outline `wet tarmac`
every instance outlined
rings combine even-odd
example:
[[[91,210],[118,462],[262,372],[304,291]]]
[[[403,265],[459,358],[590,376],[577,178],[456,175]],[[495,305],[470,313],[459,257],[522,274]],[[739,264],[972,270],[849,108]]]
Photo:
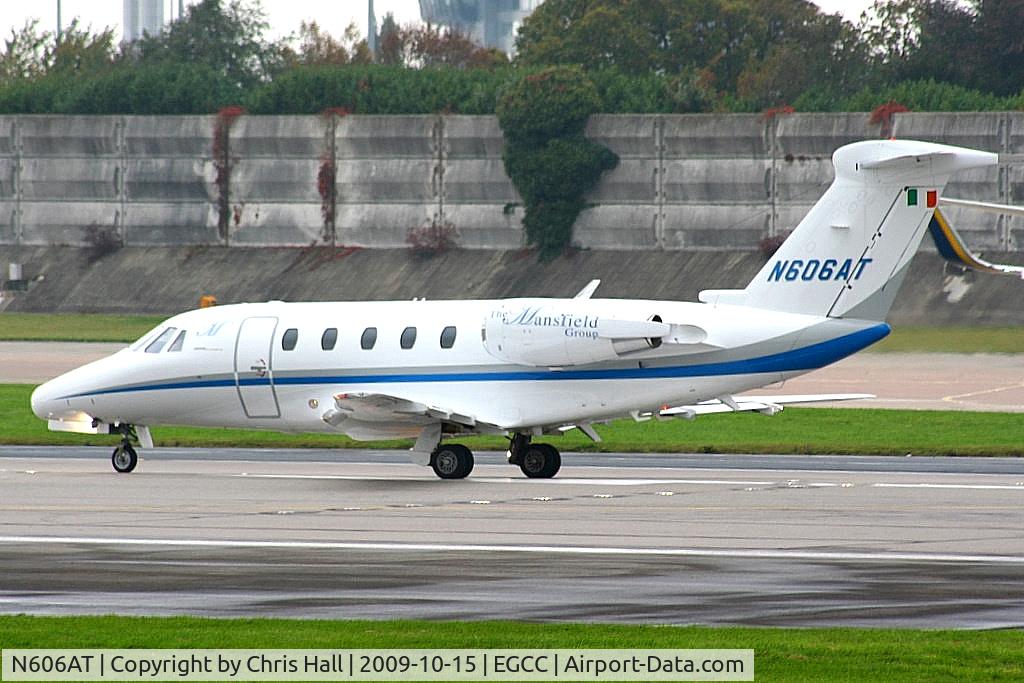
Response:
[[[104,448],[0,448],[0,612],[43,614],[172,614],[371,618],[499,619],[677,624],[836,625],[938,628],[1024,627],[1024,459],[918,458],[840,458],[812,456],[567,455],[560,477],[549,481],[526,480],[494,454],[482,454],[470,479],[447,483],[389,451],[342,452],[158,449],[131,476],[112,473]]]

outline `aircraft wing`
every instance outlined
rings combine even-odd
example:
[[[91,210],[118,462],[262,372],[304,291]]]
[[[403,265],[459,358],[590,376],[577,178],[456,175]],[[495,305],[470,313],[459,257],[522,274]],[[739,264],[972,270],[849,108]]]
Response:
[[[929,224],[929,231],[941,256],[956,265],[978,271],[1001,274],[1012,274],[1024,278],[1024,267],[991,263],[972,253],[962,238],[939,209],[936,209]],[[1024,208],[945,198],[941,202],[953,206],[1009,215],[1024,215]]]
[[[335,404],[322,415],[322,419],[333,426],[337,426],[348,419],[368,423],[408,423],[412,425],[424,425],[432,423],[448,423],[486,432],[496,430],[497,426],[479,422],[474,416],[463,414],[438,406],[430,405],[401,397],[387,394],[367,392],[353,392],[334,394]]]
[[[817,394],[791,395],[722,397],[693,404],[664,408],[657,412],[657,417],[681,417],[685,419],[693,419],[698,415],[733,412],[757,412],[768,415],[774,415],[782,411],[784,405],[819,402],[853,400],[875,398],[870,394],[848,394]]]

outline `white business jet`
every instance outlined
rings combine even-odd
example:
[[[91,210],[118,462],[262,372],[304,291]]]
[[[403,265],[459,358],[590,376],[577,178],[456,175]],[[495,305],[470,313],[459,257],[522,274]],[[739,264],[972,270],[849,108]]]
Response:
[[[153,447],[148,426],[169,424],[269,429],[298,432],[340,432],[361,440],[400,437],[415,438],[412,460],[448,480],[467,476],[475,463],[470,449],[447,440],[460,435],[497,434],[509,437],[508,460],[530,477],[553,477],[561,465],[559,450],[535,439],[576,427],[597,441],[594,423],[630,416],[638,420],[738,411],[778,412],[787,403],[850,398],[855,395],[743,397],[736,394],[800,375],[842,359],[885,337],[891,330],[884,320],[930,222],[946,182],[954,172],[998,163],[996,154],[923,142],[882,140],[848,144],[834,153],[835,181],[745,290],[703,290],[700,303],[592,298],[599,281],[593,281],[574,298],[528,298],[495,300],[287,303],[275,301],[204,308],[174,316],[124,350],[44,383],[31,395],[32,410],[54,430],[123,435],[111,459],[117,472],[132,472],[138,461],[136,446]]]

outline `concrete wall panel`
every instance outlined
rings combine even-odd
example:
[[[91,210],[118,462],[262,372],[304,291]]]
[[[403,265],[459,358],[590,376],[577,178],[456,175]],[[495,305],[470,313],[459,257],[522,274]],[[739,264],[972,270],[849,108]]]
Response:
[[[12,157],[6,157],[0,156],[0,200],[9,199],[14,199],[17,194],[17,189],[15,184],[18,167],[18,161]]]
[[[800,113],[775,116],[775,153],[777,159],[787,161],[806,161],[810,160],[830,162],[832,154],[838,147],[856,141],[877,138],[880,127],[874,124],[869,124],[870,115],[866,113],[842,113],[836,114]]]
[[[408,246],[406,241],[410,230],[427,224],[433,215],[426,206],[419,204],[341,204],[336,208],[337,245],[390,248],[404,248]]]
[[[828,188],[834,179],[834,170],[830,158],[802,156],[798,158],[776,160],[774,170],[776,175],[775,188],[776,204],[796,203],[801,204],[815,202]]]
[[[766,158],[770,153],[766,122],[760,114],[749,114],[722,115],[717,114],[687,114],[681,115],[664,116],[664,154],[666,158],[731,157]]]
[[[657,201],[658,176],[660,169],[657,159],[622,158],[616,168],[602,176],[598,184],[588,197],[588,201],[598,201],[603,204],[629,204],[636,203],[649,204]]]
[[[21,206],[22,238],[24,244],[61,244],[77,246],[88,246],[87,231],[90,227],[118,229],[120,220],[120,205],[113,203],[81,202],[23,202]]]
[[[894,119],[894,133],[897,138],[937,142],[999,153],[1003,148],[1003,140],[1007,123],[1006,114],[1001,112],[911,113],[898,114]]]
[[[13,244],[17,239],[18,206],[15,202],[0,200],[0,243]]]
[[[514,203],[521,201],[511,181],[505,174],[501,159],[486,158],[484,159],[457,159],[448,161],[443,178],[445,198],[446,202],[489,202]]]
[[[321,199],[318,189],[319,163],[312,159],[274,159],[248,158],[240,161],[232,170],[232,180],[230,196],[234,202],[236,197],[241,201],[255,201],[315,203],[319,206]]]
[[[651,115],[595,115],[589,120],[585,132],[587,137],[612,149],[623,159],[640,158],[647,160],[657,159],[659,154],[658,131],[662,117]]]
[[[24,200],[49,200],[60,201],[75,200],[92,201],[115,200],[119,197],[121,165],[120,160],[112,158],[46,158],[22,159],[21,192]]]
[[[13,156],[16,150],[17,144],[17,127],[20,117],[9,115],[0,115],[0,157],[6,157]]]
[[[264,202],[233,204],[232,221],[230,229],[230,244],[242,246],[304,246],[323,241],[323,221],[320,205],[304,204],[281,204]]]
[[[496,117],[492,116],[448,116],[444,118],[445,154],[450,159],[468,158],[473,159],[501,159],[504,147],[504,138]]]
[[[665,210],[664,248],[671,249],[751,249],[766,235],[771,213],[770,207],[761,205],[735,206],[721,205],[717,206],[697,205],[667,205]]]
[[[438,196],[440,179],[435,175],[435,162],[429,159],[339,159],[337,166],[337,195],[339,203],[394,202],[420,201],[426,203]]]
[[[237,155],[243,158],[256,157],[267,157],[277,159],[299,158],[318,159],[329,149],[327,136],[329,119],[322,116],[241,116],[232,123],[230,134],[230,150],[232,155]]]
[[[337,121],[335,141],[337,158],[375,158],[398,159],[411,157],[432,158],[440,144],[441,126],[440,117],[428,116],[353,116],[342,117]]]
[[[187,157],[185,158],[130,158],[125,160],[125,196],[129,202],[202,202],[214,200],[216,189],[214,185],[215,171],[211,163]]]
[[[652,249],[657,247],[657,225],[658,211],[656,206],[648,205],[602,205],[585,210],[579,215],[574,228],[574,242],[581,247],[591,249],[614,249],[619,250]]]
[[[506,212],[503,204],[446,204],[445,218],[456,227],[456,244],[461,248],[484,249],[518,249],[525,246],[524,235],[520,223],[523,209],[517,209]]]
[[[115,156],[120,153],[118,139],[122,122],[121,117],[46,115],[47,116],[20,116],[18,126],[22,153],[27,156],[64,158],[82,156],[92,157],[99,156]]]
[[[124,239],[126,244],[134,246],[155,245],[167,246],[185,244],[212,245],[221,243],[217,228],[217,217],[214,206],[207,203],[133,203],[127,207],[124,216]]]
[[[125,153],[130,157],[145,159],[152,157],[183,157],[191,159],[212,158],[214,133],[216,122],[216,116],[125,116],[124,121],[124,141]]]
[[[671,202],[730,203],[764,202],[770,200],[770,161],[761,159],[694,159],[665,161],[664,200]]]

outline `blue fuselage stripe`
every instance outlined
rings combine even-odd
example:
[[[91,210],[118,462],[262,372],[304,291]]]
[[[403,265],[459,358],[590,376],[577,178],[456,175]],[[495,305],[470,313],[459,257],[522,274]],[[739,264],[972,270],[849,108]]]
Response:
[[[881,324],[827,341],[784,352],[746,359],[692,365],[578,370],[519,370],[476,372],[432,372],[362,375],[321,375],[251,378],[239,378],[237,384],[241,386],[294,385],[322,385],[462,382],[547,381],[657,379],[773,373],[816,369],[852,354],[885,337],[891,329],[886,323]],[[168,381],[124,387],[107,388],[64,397],[71,398],[109,394],[177,389],[236,387],[235,379]]]

